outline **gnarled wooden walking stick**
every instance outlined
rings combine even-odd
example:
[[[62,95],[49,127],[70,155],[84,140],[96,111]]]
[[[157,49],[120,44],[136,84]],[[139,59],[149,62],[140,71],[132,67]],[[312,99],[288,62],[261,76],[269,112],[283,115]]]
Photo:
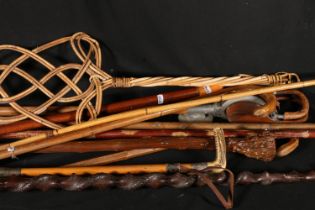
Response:
[[[43,175],[31,177],[21,176],[16,172],[16,175],[7,177],[0,178],[0,191],[26,192],[33,190],[48,191],[46,190],[58,189],[70,191],[81,191],[89,188],[104,189],[114,188],[114,187],[126,190],[134,190],[143,187],[154,188],[158,188],[166,186],[176,188],[183,188],[190,187],[194,185],[203,186],[206,184],[197,178],[199,177],[191,174],[177,173],[168,175],[163,173],[156,173],[136,175],[113,175],[109,174],[83,175],[72,175],[68,176],[52,175]],[[315,182],[315,170],[303,172],[292,171],[290,172],[271,172],[265,171],[260,173],[256,173],[248,171],[241,171],[235,178],[235,184],[240,185],[249,185],[254,184],[269,185],[279,183]],[[201,172],[210,177],[214,183],[222,184],[226,185],[227,178],[224,173],[209,176],[208,172]],[[12,171],[19,171],[19,169],[13,169]]]
[[[209,187],[224,208],[229,209],[233,207],[234,191],[234,174],[228,169],[217,167],[209,167],[202,170],[189,169],[182,165],[181,172],[182,173],[170,172],[170,174],[160,173],[149,173],[142,175],[135,175],[131,174],[119,176],[105,173],[100,173],[94,174],[95,168],[91,170],[91,168],[77,168],[76,171],[89,171],[93,175],[80,175],[62,176],[46,174],[44,175],[35,176],[31,178],[23,176],[22,173],[27,173],[25,169],[21,168],[12,169],[6,168],[0,168],[0,191],[7,190],[18,192],[23,192],[36,189],[44,191],[52,189],[61,189],[73,191],[83,190],[89,188],[105,189],[115,187],[127,190],[134,190],[143,187],[160,188],[158,187],[168,186],[178,188],[182,188],[189,187],[193,185]],[[215,185],[215,184],[224,182],[228,184],[228,191],[226,199],[223,195]],[[35,170],[47,171],[47,169],[41,169],[39,168]],[[56,170],[57,174],[58,169],[54,169],[48,171],[53,172]],[[212,173],[219,170],[221,173]],[[60,170],[58,171],[64,173],[64,171]]]
[[[199,174],[199,176],[195,173],[191,173],[176,173],[172,174],[156,173],[133,175],[129,174],[125,175],[99,174],[93,175],[72,175],[68,176],[52,175],[43,175],[31,177],[23,176],[12,176],[0,178],[0,191],[26,192],[36,190],[44,191],[53,190],[80,191],[93,188],[95,189],[102,190],[114,188],[118,188],[126,190],[134,190],[145,187],[154,189],[163,187],[182,188],[186,188],[194,186],[205,186],[206,184]],[[254,184],[269,185],[279,183],[315,182],[315,170],[310,171],[302,172],[293,171],[284,173],[263,171],[265,172],[257,173],[247,171],[243,171],[237,174],[235,178],[235,185],[249,185]],[[201,171],[202,174],[210,179],[213,183],[225,185],[231,179],[226,173],[214,174],[210,174],[205,171]],[[19,171],[19,169],[13,169],[13,171]]]

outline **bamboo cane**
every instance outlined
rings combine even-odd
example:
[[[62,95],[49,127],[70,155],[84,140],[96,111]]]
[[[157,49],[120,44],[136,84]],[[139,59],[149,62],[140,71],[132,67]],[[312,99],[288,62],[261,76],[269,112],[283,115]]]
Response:
[[[94,120],[75,125],[60,129],[54,130],[53,137],[51,137],[44,135],[39,135],[33,138],[29,138],[18,141],[8,145],[2,145],[0,155],[0,159],[7,158],[12,156],[12,150],[17,154],[22,154],[57,144],[66,142],[85,137],[101,132],[119,128],[125,126],[138,122],[140,122],[169,114],[171,114],[180,110],[200,105],[233,99],[246,96],[255,95],[272,92],[306,87],[315,85],[315,80],[309,80],[311,81],[298,82],[289,84],[270,87],[258,88],[254,90],[242,91],[241,92],[225,94],[182,102],[175,103],[167,105],[144,108],[112,115]],[[120,125],[114,123],[104,127],[104,123],[119,121]],[[45,143],[40,141],[46,139]],[[129,120],[128,118],[138,118]],[[20,148],[16,149],[17,145]],[[122,120],[127,118],[127,120]]]
[[[163,164],[152,164],[130,165],[122,165],[104,166],[82,167],[61,167],[39,168],[0,168],[0,177],[5,177],[14,175],[15,176],[39,176],[44,174],[49,175],[55,175],[55,174],[67,176],[75,174],[77,175],[96,174],[102,174],[100,173],[109,174],[131,174],[154,173],[175,173],[177,172],[184,173],[191,170],[202,170],[208,167],[208,163],[205,162],[201,163],[185,163]]]
[[[8,168],[0,168],[0,176],[4,177],[10,175],[37,176],[45,174],[49,174],[52,175],[57,174],[67,176],[74,174],[79,175],[104,173],[109,174],[130,174],[153,173],[158,173],[179,172],[183,172],[182,169],[184,168],[191,169],[196,167],[200,167],[200,165],[186,164],[144,164],[142,165],[124,165],[106,166],[84,167],[69,167],[47,168],[22,168],[18,169]]]
[[[97,133],[119,128],[122,126],[126,126],[135,123],[155,118],[160,116],[160,113],[154,113],[140,116],[137,118],[133,118],[118,120],[109,123],[99,124],[92,127],[88,127],[86,128],[80,129],[80,132],[76,131],[68,131],[67,133],[63,133],[63,135],[57,135],[53,134],[53,135],[49,137],[50,134],[43,134],[25,139],[27,141],[19,141],[11,143],[6,147],[5,145],[1,145],[2,148],[7,148],[0,152],[0,159],[11,157],[44,148],[58,144],[64,143],[73,140],[82,138],[93,135]]]

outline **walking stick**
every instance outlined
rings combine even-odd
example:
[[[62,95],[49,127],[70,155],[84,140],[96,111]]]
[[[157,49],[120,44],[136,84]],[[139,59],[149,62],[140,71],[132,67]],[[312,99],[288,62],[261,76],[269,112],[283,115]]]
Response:
[[[124,175],[101,174],[89,175],[79,175],[73,174],[69,176],[51,175],[47,174],[33,177],[21,176],[10,176],[0,178],[0,191],[27,192],[35,190],[44,191],[53,190],[82,191],[86,189],[94,189],[103,190],[115,188],[126,190],[134,190],[145,187],[154,189],[164,187],[181,188],[188,188],[194,186],[207,186],[204,177],[211,179],[212,183],[219,184],[224,186],[228,183],[232,187],[231,181],[233,177],[228,177],[226,173],[214,174],[209,175],[206,169],[198,173],[176,173],[172,174],[154,173],[135,175],[130,174]],[[266,186],[279,183],[290,183],[311,182],[315,182],[315,173],[314,169],[309,171],[303,172],[292,171],[290,172],[271,172],[265,171],[260,173],[256,173],[249,171],[242,171],[235,176],[235,185],[251,185],[258,184]],[[18,171],[21,169],[12,169],[12,171]]]
[[[184,164],[175,166],[181,168],[182,173],[172,172],[171,176],[164,173],[149,173],[142,175],[134,175],[130,174],[117,177],[110,174],[96,173],[100,170],[102,171],[105,169],[95,168],[76,168],[69,171],[75,170],[77,172],[84,172],[88,171],[94,173],[91,175],[82,175],[72,174],[69,176],[62,176],[46,174],[38,176],[30,177],[21,176],[21,174],[26,174],[35,175],[30,171],[37,170],[53,173],[69,173],[65,170],[55,169],[31,169],[27,170],[22,168],[11,169],[5,168],[0,168],[0,174],[5,177],[0,177],[0,190],[8,190],[18,192],[23,192],[37,189],[45,191],[52,189],[61,189],[73,191],[85,190],[83,189],[94,187],[98,189],[106,189],[112,187],[116,187],[128,190],[133,190],[145,186],[153,188],[168,186],[178,188],[183,188],[191,186],[195,184],[201,186],[208,186],[212,191],[224,208],[229,209],[233,207],[234,189],[234,175],[230,170],[216,167],[209,167],[200,171],[198,170],[185,168]],[[224,182],[228,184],[228,188],[227,199],[223,195],[215,185],[215,183],[221,183]],[[214,171],[220,169],[221,173],[217,174],[213,174]],[[171,164],[169,167],[173,167]]]
[[[109,157],[108,156],[108,155],[103,156],[86,160],[80,161],[70,164],[65,165],[65,167],[71,167],[90,166],[101,165],[106,164],[110,162],[118,160],[118,161],[123,160],[130,158],[144,155],[162,151],[165,149],[158,148],[156,149],[141,149],[118,153],[114,154]],[[194,164],[186,165],[183,167],[190,169],[196,169],[200,170],[208,167],[218,167],[225,168],[226,166],[226,144],[223,130],[218,128],[217,128],[213,130],[214,134],[215,142],[216,154],[216,158],[214,162],[203,164],[205,163],[199,164]],[[174,167],[169,165],[168,165],[166,171],[163,172],[169,172],[169,167]],[[178,168],[179,172],[181,171],[180,167]],[[155,167],[151,165],[150,167]],[[205,166],[201,165],[206,165],[206,167]]]
[[[69,176],[51,175],[47,174],[33,177],[21,176],[16,176],[0,177],[0,191],[27,192],[33,190],[47,191],[50,190],[59,189],[69,191],[81,191],[87,189],[94,188],[103,190],[107,189],[116,188],[127,190],[134,190],[145,187],[150,188],[170,187],[177,188],[186,188],[194,186],[205,186],[205,183],[196,174],[186,173],[176,173],[172,174],[156,173],[145,174],[135,175],[131,174],[125,175],[100,174],[90,175],[78,175],[74,174]],[[237,174],[235,178],[235,185],[249,185],[258,184],[266,186],[279,183],[288,183],[311,182],[315,182],[315,171],[313,170],[303,172],[292,171],[288,172],[267,172],[269,171],[259,172],[243,171]],[[227,181],[227,176],[223,173],[212,175],[205,170],[200,172],[212,179],[213,184],[214,183],[225,185]],[[11,169],[17,173],[20,169]]]
[[[34,153],[61,153],[65,152],[76,153],[94,152],[107,151],[114,151],[116,152],[143,149],[159,149],[194,150],[215,150],[214,138],[180,137],[158,137],[160,138],[128,139],[98,140],[75,141],[57,145],[36,151]],[[264,161],[270,161],[274,159],[276,154],[276,146],[275,139],[271,136],[261,135],[263,136],[254,136],[235,138],[225,137],[226,141],[227,151],[245,155],[247,157],[253,158]],[[133,158],[128,154],[127,152],[128,157]]]

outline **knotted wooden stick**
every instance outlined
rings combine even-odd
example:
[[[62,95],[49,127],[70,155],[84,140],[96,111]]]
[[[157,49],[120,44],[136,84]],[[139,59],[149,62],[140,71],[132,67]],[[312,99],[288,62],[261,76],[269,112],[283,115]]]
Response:
[[[47,191],[48,190],[59,189],[69,191],[80,191],[91,188],[102,189],[108,189],[116,187],[127,190],[134,190],[142,187],[157,188],[165,186],[177,188],[183,188],[190,187],[194,185],[200,186],[204,186],[204,184],[196,175],[177,173],[168,175],[161,173],[150,173],[152,174],[130,175],[132,174],[124,175],[98,174],[89,176],[85,175],[72,175],[68,176],[52,175],[42,175],[33,177],[19,176],[13,176],[0,178],[0,191],[27,192],[33,190]],[[253,184],[268,185],[279,183],[315,182],[315,170],[311,170],[304,172],[293,171],[287,172],[271,172],[267,171],[256,173],[249,171],[243,171],[237,174],[235,178],[235,184],[240,185],[249,185]],[[226,175],[222,173],[211,177],[214,183],[226,185]],[[204,173],[208,175],[205,171]]]

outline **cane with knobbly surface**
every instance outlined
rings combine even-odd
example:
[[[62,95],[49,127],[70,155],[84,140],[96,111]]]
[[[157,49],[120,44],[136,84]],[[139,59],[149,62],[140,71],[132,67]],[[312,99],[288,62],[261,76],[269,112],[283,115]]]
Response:
[[[114,188],[118,188],[126,190],[133,190],[145,187],[154,189],[162,187],[185,188],[196,186],[203,186],[207,185],[206,180],[210,179],[212,183],[226,185],[227,182],[231,186],[233,176],[227,177],[227,173],[212,174],[214,173],[209,174],[208,169],[202,170],[197,173],[176,173],[172,174],[156,173],[133,175],[134,174],[121,175],[107,174],[103,173],[91,175],[79,175],[73,174],[69,176],[65,176],[46,174],[32,177],[19,175],[21,169],[14,169],[10,168],[11,173],[3,174],[1,175],[7,175],[0,178],[0,191],[26,192],[34,190],[46,191],[51,190],[82,191],[82,190],[94,188],[95,189],[102,190]],[[259,184],[267,186],[272,184],[283,183],[315,182],[315,170],[310,171],[302,172],[293,171],[284,173],[265,171],[261,173],[246,171],[241,172],[236,175],[235,180],[235,185],[246,185]],[[10,171],[4,168],[0,171]]]
[[[20,176],[20,169],[11,168],[11,169],[2,168],[1,171],[12,171],[9,173],[2,173],[3,177],[0,178],[0,190],[2,191],[25,192],[33,190],[38,190],[45,191],[55,189],[60,189],[70,191],[79,191],[91,188],[101,189],[118,188],[128,190],[134,190],[142,187],[155,188],[163,187],[165,186],[177,188],[183,188],[190,187],[194,185],[203,186],[206,184],[200,179],[200,177],[193,173],[176,173],[172,174],[154,173],[135,175],[128,174],[128,175],[99,174],[91,175],[73,175],[67,176],[53,175],[49,174],[31,177],[27,176]],[[235,184],[240,185],[249,185],[254,184],[269,185],[279,183],[315,182],[315,170],[304,172],[299,172],[295,171],[278,173],[280,172],[271,172],[265,171],[260,173],[247,171],[240,172],[235,178]],[[210,178],[213,183],[221,184],[225,185],[227,180],[226,174],[222,173],[209,175],[207,169],[199,171]],[[11,176],[11,174],[15,174],[15,176]]]
[[[0,168],[1,177],[0,178],[0,191],[4,191],[25,192],[33,190],[37,190],[46,191],[54,189],[73,191],[80,191],[93,188],[103,190],[113,188],[118,188],[126,190],[134,190],[143,187],[154,188],[154,189],[166,186],[176,188],[185,188],[193,186],[206,186],[210,188],[223,207],[229,209],[233,207],[234,193],[234,175],[230,170],[216,167],[209,167],[202,170],[186,170],[182,166],[182,172],[168,173],[170,174],[162,173],[126,174],[115,174],[101,173],[80,175],[74,174],[66,176],[55,174],[45,174],[37,176],[25,176],[21,175],[23,168]],[[266,180],[267,181],[269,173],[266,173],[261,176],[258,174],[252,174],[248,172],[238,175],[237,184],[250,184]],[[228,184],[228,189],[227,198],[219,191],[215,184]],[[223,171],[220,173],[212,173],[215,169]],[[284,179],[274,182],[288,182]],[[258,179],[262,177],[267,179]],[[293,174],[291,178],[295,178]]]

